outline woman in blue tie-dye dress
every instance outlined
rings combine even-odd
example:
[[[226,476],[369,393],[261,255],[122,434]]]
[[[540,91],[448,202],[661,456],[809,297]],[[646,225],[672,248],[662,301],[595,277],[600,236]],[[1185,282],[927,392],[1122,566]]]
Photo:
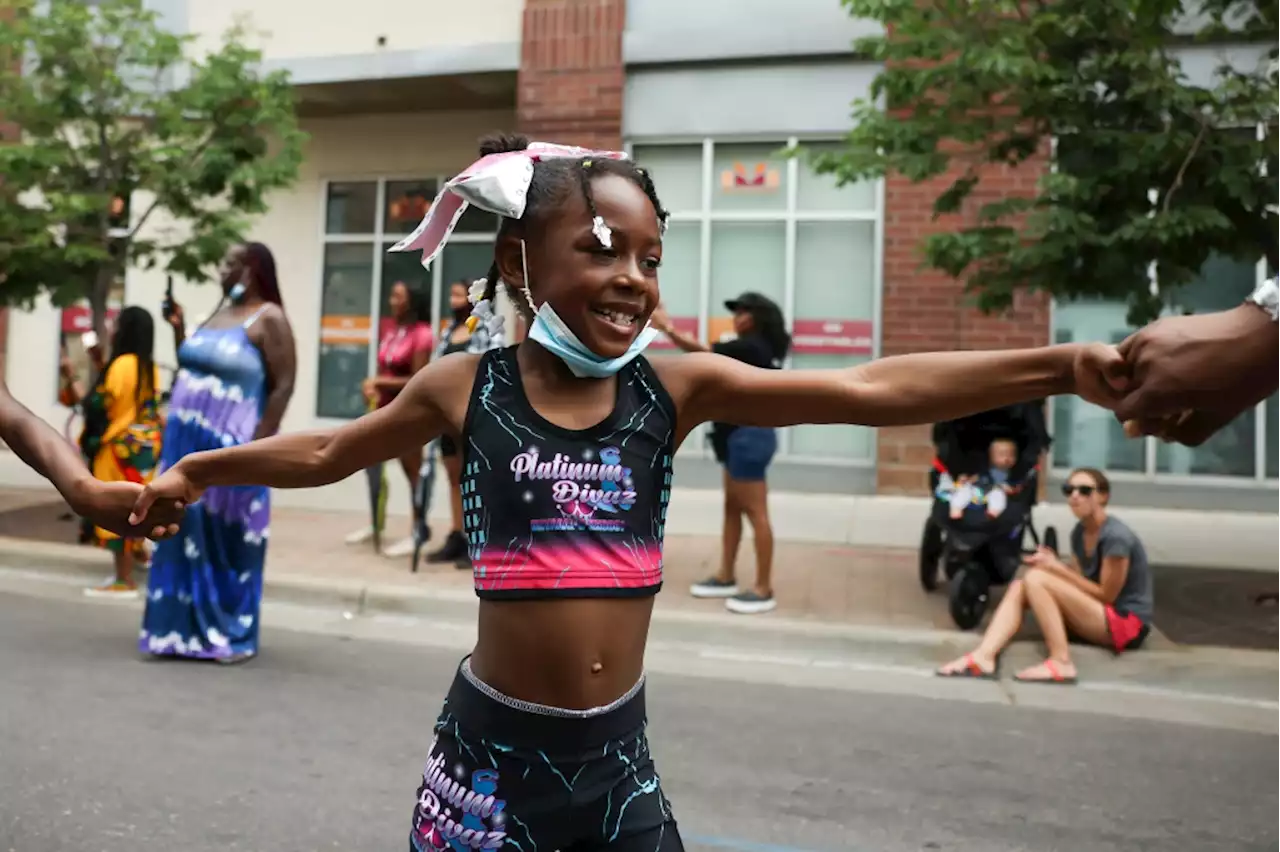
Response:
[[[179,372],[172,389],[160,467],[163,471],[190,453],[241,444],[276,433],[293,388],[295,369],[294,340],[283,311],[272,254],[261,243],[233,247],[222,267],[223,300],[212,318],[185,338],[181,308],[170,302],[165,311],[178,339]],[[189,507],[178,535],[159,544],[153,557],[139,647],[146,654],[238,662],[256,655],[270,503],[268,489],[253,486],[210,489],[199,502]]]

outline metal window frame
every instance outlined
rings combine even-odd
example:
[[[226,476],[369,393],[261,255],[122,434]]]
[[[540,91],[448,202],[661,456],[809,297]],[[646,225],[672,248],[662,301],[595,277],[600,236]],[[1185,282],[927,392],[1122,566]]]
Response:
[[[1158,471],[1158,439],[1149,436],[1144,439],[1144,471],[1108,471],[1109,478],[1117,482],[1169,485],[1190,485],[1220,488],[1264,489],[1275,487],[1280,479],[1266,476],[1267,424],[1266,399],[1255,406],[1254,469],[1252,476],[1229,476],[1217,474],[1183,474]],[[1058,328],[1057,313],[1058,301],[1052,298],[1049,309],[1049,343],[1053,342]],[[1053,475],[1066,476],[1072,468],[1059,466],[1052,446],[1048,454],[1048,467]],[[1059,137],[1055,136],[1050,139],[1050,171],[1056,174],[1058,166],[1057,150]],[[1260,286],[1266,278],[1266,259],[1262,258],[1256,266],[1256,286]],[[1155,262],[1148,269],[1149,280],[1154,291],[1159,285]],[[1267,132],[1265,124],[1259,123],[1256,127],[1257,139],[1264,140]],[[1049,416],[1051,428],[1056,429],[1051,410]],[[1259,167],[1262,173],[1266,174],[1265,160]]]
[[[713,224],[721,222],[767,222],[783,224],[785,253],[783,309],[788,331],[794,331],[796,291],[796,254],[798,224],[812,222],[873,222],[872,360],[881,356],[885,211],[885,188],[883,178],[874,181],[873,204],[870,210],[799,210],[799,189],[800,163],[796,157],[787,159],[786,205],[782,210],[715,211],[712,204],[715,181],[714,166],[716,145],[760,144],[793,146],[804,143],[839,142],[839,137],[829,134],[805,135],[753,134],[706,137],[675,136],[639,137],[626,140],[624,150],[632,156],[635,148],[684,147],[701,147],[700,209],[672,209],[671,221],[698,223],[700,230],[699,297],[698,335],[706,340],[711,309],[711,245]],[[780,435],[778,460],[790,463],[864,469],[875,467],[878,450],[878,432],[873,429],[867,458],[796,455],[791,450],[791,432],[784,429]],[[686,441],[680,452],[681,457],[707,457],[704,424],[693,433],[698,438]],[[789,354],[786,364],[789,368],[793,357]]]
[[[325,247],[332,244],[367,245],[372,253],[369,312],[370,326],[367,360],[367,375],[374,375],[377,367],[377,330],[381,321],[381,289],[384,251],[380,247],[400,241],[407,234],[386,232],[385,214],[387,184],[394,182],[435,180],[437,190],[453,176],[440,174],[426,175],[419,173],[381,173],[376,175],[333,175],[321,180],[321,195],[320,240],[322,252],[319,283],[322,293],[319,315],[321,327],[318,331],[314,379],[313,418],[318,424],[334,426],[349,422],[346,418],[321,415],[318,410],[321,377],[318,353],[325,314],[323,307],[323,289],[326,270],[323,255]],[[327,233],[327,209],[331,187],[335,184],[358,184],[375,184],[375,212],[374,231],[367,233]],[[439,327],[441,316],[439,296],[443,285],[442,263],[433,263],[430,269],[431,326],[433,331]],[[449,239],[449,244],[492,243],[496,237],[496,229],[492,232],[454,232]]]

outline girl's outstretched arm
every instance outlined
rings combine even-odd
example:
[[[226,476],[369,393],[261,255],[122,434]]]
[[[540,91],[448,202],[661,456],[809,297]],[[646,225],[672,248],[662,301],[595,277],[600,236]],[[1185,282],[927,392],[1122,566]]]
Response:
[[[471,388],[478,356],[444,359],[421,370],[390,404],[334,430],[280,435],[225,449],[188,455],[144,489],[135,506],[134,516],[141,521],[153,501],[163,497],[191,503],[210,486],[261,485],[273,488],[310,488],[337,482],[366,467],[404,455],[408,451],[424,445],[444,431],[450,423],[449,406],[460,398],[457,388]]]
[[[1128,370],[1116,348],[1100,344],[1069,344],[1035,349],[925,353],[891,357],[841,370],[764,370],[713,354],[690,354],[664,366],[663,377],[677,403],[683,433],[707,421],[774,427],[808,424],[846,423],[873,426],[921,424],[943,421],[1018,402],[1063,394],[1077,394],[1090,401],[1112,409],[1121,396]]]

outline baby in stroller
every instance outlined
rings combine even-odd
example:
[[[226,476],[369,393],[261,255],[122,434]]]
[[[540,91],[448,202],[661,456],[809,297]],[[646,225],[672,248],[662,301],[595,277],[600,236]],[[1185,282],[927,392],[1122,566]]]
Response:
[[[1034,546],[1041,545],[1030,515],[1037,499],[1039,458],[1050,444],[1041,402],[1014,405],[935,425],[932,432],[936,453],[930,480],[935,500],[925,524],[920,557],[920,581],[927,592],[937,588],[940,566],[949,583],[949,608],[953,619],[963,630],[976,626],[984,616],[991,586],[1008,584],[1018,570],[1023,554],[1023,540],[1029,531]],[[1045,545],[1056,548],[1056,533],[1046,530]]]
[[[975,504],[985,504],[988,517],[995,518],[1002,514],[1008,503],[1009,495],[1018,493],[1022,487],[1010,481],[1011,472],[1018,459],[1018,444],[1013,438],[999,437],[991,442],[989,449],[990,467],[984,475],[963,475],[953,480],[949,474],[941,474],[936,492],[938,499],[948,499],[951,520],[960,520],[968,508]]]

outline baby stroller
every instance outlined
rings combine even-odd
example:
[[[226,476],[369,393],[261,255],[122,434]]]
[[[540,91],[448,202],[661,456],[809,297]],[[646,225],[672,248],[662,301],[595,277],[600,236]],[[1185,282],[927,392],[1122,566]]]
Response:
[[[940,568],[948,580],[949,612],[958,627],[968,631],[980,623],[988,604],[990,587],[1010,583],[1021,564],[1024,537],[1029,533],[1034,548],[1042,543],[1032,523],[1031,513],[1037,499],[1040,454],[1050,446],[1042,401],[1009,406],[934,425],[932,435],[936,453],[929,481],[934,498],[930,514],[924,525],[919,563],[921,584],[927,592],[937,588]],[[1016,490],[1008,496],[1007,507],[995,518],[989,517],[982,486],[974,487],[975,499],[957,520],[951,517],[948,484],[962,476],[985,474],[990,468],[988,452],[993,439],[1012,439],[1017,445],[1017,461],[1009,473],[1008,484]],[[1044,545],[1057,551],[1057,532],[1051,526],[1045,529]]]

